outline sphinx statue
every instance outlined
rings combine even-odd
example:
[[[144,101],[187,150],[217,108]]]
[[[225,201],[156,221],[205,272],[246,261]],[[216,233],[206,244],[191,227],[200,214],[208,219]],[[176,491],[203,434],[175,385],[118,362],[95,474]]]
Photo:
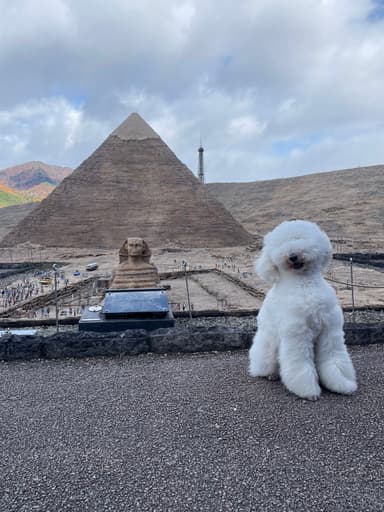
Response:
[[[119,264],[115,270],[110,287],[112,289],[145,288],[152,288],[159,286],[160,280],[159,275],[156,267],[150,263],[151,252],[146,242],[141,238],[128,238],[121,247],[119,253]]]

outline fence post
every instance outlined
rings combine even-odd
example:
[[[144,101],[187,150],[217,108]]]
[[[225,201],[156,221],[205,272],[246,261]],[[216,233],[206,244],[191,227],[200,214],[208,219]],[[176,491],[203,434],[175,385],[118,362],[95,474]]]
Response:
[[[353,259],[351,256],[350,261],[350,272],[351,290],[352,308],[352,318],[354,319],[355,310],[354,291],[353,271]]]
[[[58,303],[57,284],[57,278],[58,268],[59,268],[57,264],[53,264],[54,278],[55,301],[55,316],[56,332],[59,332],[58,311]]]
[[[182,260],[182,267],[184,271],[185,281],[186,285],[187,297],[189,313],[189,318],[192,319],[192,314],[190,300],[189,287],[188,283],[187,268],[188,263],[184,260]]]

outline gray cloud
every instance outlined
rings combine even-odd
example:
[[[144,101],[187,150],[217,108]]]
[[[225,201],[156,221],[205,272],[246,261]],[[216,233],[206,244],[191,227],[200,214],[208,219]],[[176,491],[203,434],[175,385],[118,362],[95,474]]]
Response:
[[[197,165],[197,148],[201,134],[205,148],[207,180],[212,181],[243,181],[272,178],[383,162],[384,111],[384,25],[379,2],[371,0],[275,0],[206,2],[202,0],[129,0],[112,0],[108,3],[94,0],[0,0],[0,168],[32,159],[38,159],[57,164],[78,166],[131,111],[137,111],[154,127],[180,158],[195,172]]]

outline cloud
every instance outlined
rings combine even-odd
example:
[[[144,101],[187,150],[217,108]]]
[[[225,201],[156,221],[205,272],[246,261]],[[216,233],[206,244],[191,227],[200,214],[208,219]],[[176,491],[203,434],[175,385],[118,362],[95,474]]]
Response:
[[[234,3],[228,0],[219,3],[200,0],[112,0],[105,2],[98,0],[0,0],[0,168],[34,158],[64,165],[78,166],[131,111],[138,111],[192,170],[197,171],[197,150],[201,135],[205,151],[207,181],[223,181],[265,179],[384,162],[384,108],[384,19],[381,2],[373,0],[263,0]]]
[[[230,120],[228,128],[228,132],[230,136],[234,137],[247,138],[254,136],[259,136],[265,131],[267,124],[266,122],[261,122],[257,121],[254,117],[247,115],[237,117]]]
[[[4,166],[29,160],[43,160],[49,163],[54,163],[64,164],[69,151],[81,151],[82,145],[88,142],[94,143],[94,141],[103,136],[104,129],[97,122],[83,118],[83,108],[74,106],[64,98],[55,98],[32,100],[16,105],[9,111],[0,111],[0,135],[0,146],[5,153],[9,154],[10,160]]]

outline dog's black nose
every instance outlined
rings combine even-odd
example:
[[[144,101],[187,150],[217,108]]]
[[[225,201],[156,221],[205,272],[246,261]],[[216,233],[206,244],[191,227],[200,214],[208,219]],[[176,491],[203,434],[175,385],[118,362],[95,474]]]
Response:
[[[289,256],[289,260],[293,263],[294,263],[298,260],[298,256],[296,254],[292,254]]]

